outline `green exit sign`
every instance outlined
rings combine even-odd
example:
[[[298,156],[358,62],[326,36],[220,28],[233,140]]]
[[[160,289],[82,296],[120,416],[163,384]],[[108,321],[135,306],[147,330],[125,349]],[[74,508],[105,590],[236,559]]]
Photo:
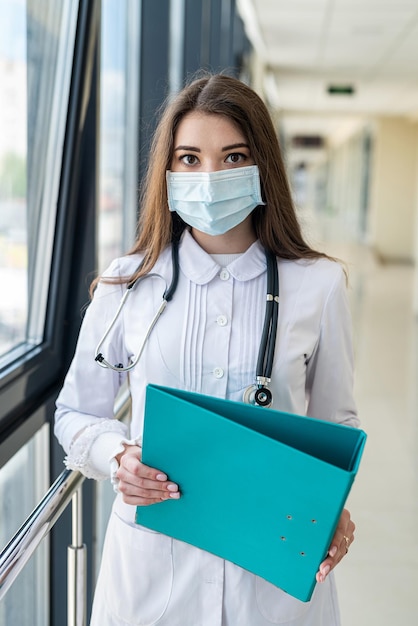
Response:
[[[355,91],[354,87],[351,85],[331,85],[327,87],[328,94],[333,95],[352,95],[356,92]]]

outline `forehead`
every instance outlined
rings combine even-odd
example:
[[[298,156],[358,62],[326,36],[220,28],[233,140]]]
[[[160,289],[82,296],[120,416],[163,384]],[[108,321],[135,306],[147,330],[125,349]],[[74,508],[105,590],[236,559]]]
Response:
[[[212,143],[221,140],[225,142],[224,140],[228,139],[227,144],[233,139],[233,142],[246,141],[246,137],[236,122],[224,115],[216,114],[209,114],[196,111],[191,111],[184,116],[177,127],[175,134],[175,144],[182,143],[187,139],[188,144],[193,139],[200,142],[204,141]]]

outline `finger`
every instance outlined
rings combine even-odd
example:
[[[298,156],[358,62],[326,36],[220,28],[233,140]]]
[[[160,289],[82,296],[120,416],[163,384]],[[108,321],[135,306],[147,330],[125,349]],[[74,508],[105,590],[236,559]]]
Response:
[[[319,570],[316,575],[316,581],[319,583],[323,583],[331,570],[331,564],[326,561],[324,561],[321,565]]]
[[[170,499],[179,499],[180,494],[176,485],[171,486],[171,490],[169,489],[165,491],[142,487],[128,483],[120,482],[119,486],[119,490],[125,497],[138,498],[150,501],[160,501]]]
[[[177,484],[170,482],[164,482],[164,483],[147,479],[140,478],[127,473],[125,476],[123,473],[119,482],[120,491],[134,495],[140,494],[145,496],[149,493],[153,493],[152,497],[162,497],[166,494],[168,498],[171,493],[178,493],[179,489]]]
[[[149,467],[141,462],[137,455],[131,454],[128,453],[122,457],[120,465],[118,472],[125,470],[134,475],[153,480],[163,481],[167,481],[167,475],[163,472],[158,469]]]
[[[178,485],[172,482],[167,480],[167,475],[154,468],[151,468],[141,463],[136,455],[129,459],[125,458],[116,475],[118,479],[118,491],[122,494],[122,498],[125,503],[140,506],[145,506],[171,499],[178,499],[180,496]],[[150,475],[153,478],[145,478]]]
[[[348,511],[344,510],[337,527],[327,558],[322,562],[316,575],[317,582],[324,582],[324,581],[329,573],[342,559],[347,553],[350,546],[354,540],[355,523],[351,519]]]
[[[140,507],[154,505],[162,502],[164,499],[141,498],[136,496],[128,496],[123,493],[122,498],[123,502],[127,504]]]
[[[138,461],[135,463],[128,463],[120,466],[116,473],[116,476],[119,480],[136,485],[144,486],[149,488],[162,489],[169,482],[166,475],[159,472],[152,474],[150,472],[144,471],[142,464]]]
[[[138,488],[127,483],[120,482],[117,489],[122,493],[122,498],[125,503],[137,506],[146,506],[162,502],[167,500],[180,498],[180,491],[165,491],[145,489]]]
[[[164,482],[154,481],[137,477],[131,474],[122,472],[118,484],[118,491],[127,496],[135,497],[139,497],[161,501],[172,498],[177,500],[180,496],[178,485],[172,482]]]
[[[346,554],[347,542],[351,542],[354,533],[355,525],[351,518],[348,510],[344,509],[342,513],[335,532],[329,551],[329,556],[335,557],[339,551],[343,554]]]
[[[115,476],[120,480],[134,484],[139,484],[148,488],[165,490],[171,485],[175,485],[172,481],[168,481],[168,478],[166,474],[158,469],[149,467],[141,462],[137,455],[133,455],[127,454],[122,458],[120,466]],[[153,484],[146,483],[142,481],[151,481]],[[176,491],[172,486],[170,491]]]
[[[141,448],[136,446],[126,450],[125,454],[120,458],[120,467],[116,473],[116,477],[118,481],[118,491],[122,493],[123,499],[126,503],[138,505],[138,506],[151,504],[170,499],[178,499],[180,496],[178,485],[168,480],[167,475],[158,469],[143,464],[141,460],[142,452]]]
[[[342,559],[347,553],[345,539],[343,544],[338,547],[334,545],[329,552],[334,556],[329,556],[322,562],[316,575],[317,582],[324,582],[329,573]],[[349,543],[350,546],[354,538],[354,536]]]
[[[350,519],[345,527],[340,527],[336,532],[333,539],[332,545],[329,551],[329,556],[339,562],[347,553],[350,546],[354,540],[354,536],[355,524]]]

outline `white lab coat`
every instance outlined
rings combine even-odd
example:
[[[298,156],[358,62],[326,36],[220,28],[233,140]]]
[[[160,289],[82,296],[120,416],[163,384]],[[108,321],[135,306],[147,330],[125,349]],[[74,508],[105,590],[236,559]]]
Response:
[[[302,603],[258,577],[231,563],[184,543],[134,524],[135,507],[125,504],[118,494],[109,523],[93,610],[92,626],[265,626],[275,624],[298,626],[336,626],[340,623],[333,573],[315,591],[310,603]],[[131,437],[139,437],[142,431],[145,388],[149,382],[240,401],[247,386],[253,383],[265,312],[266,264],[264,251],[258,242],[223,269],[185,232],[180,247],[180,278],[176,293],[152,332],[140,362],[130,375],[132,402]],[[350,318],[348,309],[344,274],[339,264],[325,259],[312,261],[278,261],[280,284],[280,309],[276,351],[271,386],[275,408],[357,427],[356,411],[352,395],[353,365]],[[71,458],[70,465],[96,478],[105,477],[96,459],[100,441],[108,452],[122,436],[122,427],[112,419],[114,397],[125,375],[100,368],[94,361],[94,349],[116,310],[125,287],[101,283],[84,319],[76,354],[57,402],[56,435]],[[161,300],[164,284],[161,278],[146,278],[130,295],[119,320],[102,350],[107,361],[126,364],[135,353]],[[116,260],[106,274],[129,276],[139,263],[139,257],[131,256]],[[161,255],[154,270],[170,282],[172,271],[170,249]],[[232,489],[246,489],[239,482],[239,476],[227,477]]]

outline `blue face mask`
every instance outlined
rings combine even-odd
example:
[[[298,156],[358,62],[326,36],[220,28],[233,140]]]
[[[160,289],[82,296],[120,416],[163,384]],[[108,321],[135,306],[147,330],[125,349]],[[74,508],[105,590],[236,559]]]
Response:
[[[249,166],[213,172],[173,172],[169,171],[165,174],[167,179],[168,201],[170,211],[175,212],[191,227],[211,235],[219,235],[225,233],[244,221],[256,206],[266,204],[262,201],[258,166]]]

